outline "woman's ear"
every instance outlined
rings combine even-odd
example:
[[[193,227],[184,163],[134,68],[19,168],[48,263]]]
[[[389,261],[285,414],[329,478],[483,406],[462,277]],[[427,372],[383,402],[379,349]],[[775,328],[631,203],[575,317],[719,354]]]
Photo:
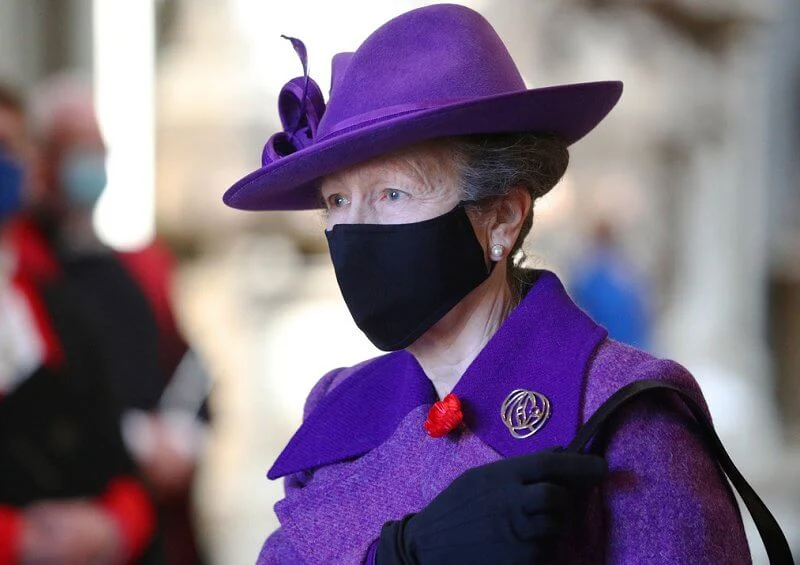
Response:
[[[506,259],[516,243],[523,225],[532,205],[532,198],[528,190],[522,187],[515,187],[505,196],[498,198],[494,208],[494,217],[490,229],[488,245],[489,255],[492,261],[499,262]]]

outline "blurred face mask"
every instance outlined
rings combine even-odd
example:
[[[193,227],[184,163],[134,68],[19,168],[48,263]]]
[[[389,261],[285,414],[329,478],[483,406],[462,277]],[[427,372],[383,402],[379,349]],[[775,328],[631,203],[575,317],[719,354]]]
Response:
[[[70,204],[83,208],[89,208],[95,205],[102,193],[107,183],[105,152],[99,151],[76,150],[65,154],[61,162],[59,177],[61,187]]]
[[[5,153],[0,150],[0,223],[19,210],[21,203],[23,176],[23,171],[22,166]]]

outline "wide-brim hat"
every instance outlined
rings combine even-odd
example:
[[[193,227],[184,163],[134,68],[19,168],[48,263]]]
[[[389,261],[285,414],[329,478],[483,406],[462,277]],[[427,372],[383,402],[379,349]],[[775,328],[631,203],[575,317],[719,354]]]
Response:
[[[279,95],[278,106],[284,130],[272,136],[263,148],[262,166],[235,183],[222,197],[227,206],[248,210],[295,210],[321,208],[316,181],[327,175],[419,141],[458,135],[531,132],[555,134],[571,145],[592,130],[609,112],[621,96],[622,82],[612,81],[570,84],[528,89],[505,46],[490,24],[480,14],[461,5],[445,4],[420,8],[396,17],[373,32],[355,52],[339,54],[333,58],[332,86],[327,107],[317,86],[307,75],[290,80]],[[306,70],[306,52],[301,42],[292,40]]]

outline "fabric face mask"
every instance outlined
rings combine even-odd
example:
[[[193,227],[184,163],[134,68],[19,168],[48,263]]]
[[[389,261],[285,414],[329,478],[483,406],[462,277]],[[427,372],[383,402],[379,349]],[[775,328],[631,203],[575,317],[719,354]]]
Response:
[[[23,176],[23,170],[21,166],[7,155],[0,151],[0,222],[14,214],[21,206]]]
[[[333,265],[343,297],[357,325],[376,347],[386,352],[408,347],[437,322],[470,292],[487,279],[491,271],[485,260],[485,255],[463,206],[459,205],[451,211],[433,219],[411,224],[338,224],[326,233]]]
[[[95,151],[74,151],[65,155],[62,161],[60,171],[60,183],[65,195],[70,203],[79,207],[88,208],[94,206],[101,195],[107,183],[105,157],[104,153]]]

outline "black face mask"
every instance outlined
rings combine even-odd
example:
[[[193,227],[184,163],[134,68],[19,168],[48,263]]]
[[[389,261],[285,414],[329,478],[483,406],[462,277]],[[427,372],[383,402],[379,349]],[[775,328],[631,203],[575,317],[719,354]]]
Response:
[[[408,224],[337,224],[326,235],[338,282],[345,301],[357,325],[377,348],[386,351],[400,350],[412,344],[468,294],[489,277],[492,268],[487,266],[484,253],[463,206],[459,205],[448,213],[426,221]]]

